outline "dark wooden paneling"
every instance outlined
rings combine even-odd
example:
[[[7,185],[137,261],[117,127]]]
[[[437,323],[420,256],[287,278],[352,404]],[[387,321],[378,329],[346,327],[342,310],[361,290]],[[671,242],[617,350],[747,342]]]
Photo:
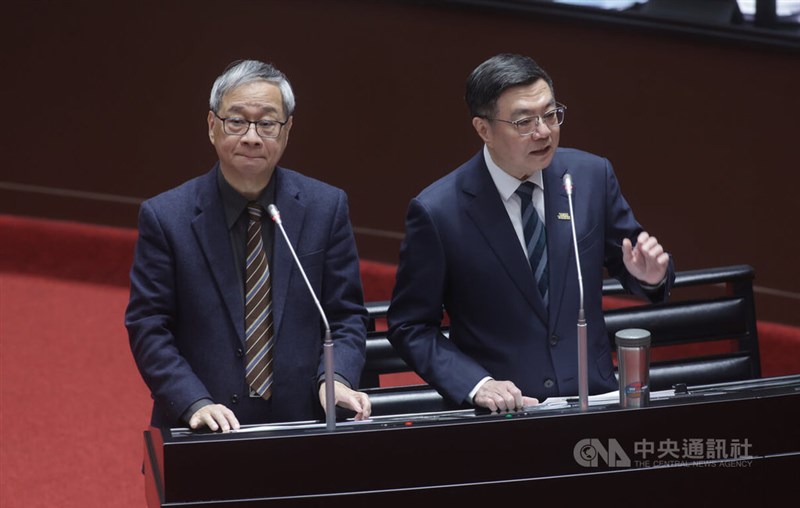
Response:
[[[460,164],[481,147],[463,104],[463,83],[470,70],[490,55],[507,50],[534,56],[554,77],[558,99],[569,106],[561,144],[594,151],[611,159],[638,218],[674,255],[679,270],[746,263],[756,267],[756,285],[787,293],[759,301],[759,317],[798,324],[799,287],[796,185],[800,68],[797,54],[535,16],[390,1],[324,0],[196,2],[76,2],[15,0],[4,7],[2,87],[7,98],[3,125],[4,161],[0,183],[0,213],[37,215],[134,227],[137,202],[208,170],[216,158],[206,134],[207,95],[214,78],[231,60],[251,57],[272,61],[289,75],[299,97],[295,125],[283,164],[342,187],[349,193],[354,226],[401,234],[407,201],[427,184]],[[361,257],[396,262],[399,241],[360,233],[358,238]],[[59,189],[99,194],[105,198],[52,196]],[[48,194],[9,188],[8,183],[43,187]]]

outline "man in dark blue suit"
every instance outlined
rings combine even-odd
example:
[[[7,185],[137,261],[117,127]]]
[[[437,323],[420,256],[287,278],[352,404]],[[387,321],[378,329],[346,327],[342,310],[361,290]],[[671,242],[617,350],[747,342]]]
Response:
[[[134,359],[154,399],[151,424],[163,427],[186,425],[225,431],[239,428],[241,423],[307,420],[322,416],[325,396],[322,340],[324,329],[318,310],[284,240],[270,220],[260,221],[261,234],[252,234],[255,218],[272,204],[277,206],[290,241],[328,318],[334,344],[335,402],[355,412],[357,419],[369,417],[371,408],[368,396],[355,390],[364,364],[366,324],[357,253],[348,212],[347,198],[343,191],[277,165],[285,149],[293,122],[294,96],[287,78],[271,65],[251,60],[232,64],[213,84],[207,121],[209,137],[220,159],[210,172],[142,203],[139,219],[139,234],[131,276],[131,295],[125,318]],[[258,279],[268,281],[259,297],[259,322],[245,329],[245,287],[245,271],[250,269],[251,254],[266,253]],[[250,344],[251,328],[263,325],[257,348]],[[251,360],[261,378],[257,383],[245,377],[251,375]]]
[[[577,339],[579,288],[570,221],[575,223],[585,297],[585,309],[588,326],[589,393],[612,391],[617,388],[602,310],[603,266],[631,292],[653,301],[666,300],[675,276],[671,259],[656,239],[642,229],[622,195],[609,160],[578,150],[557,147],[566,107],[556,102],[551,79],[531,58],[503,53],[488,60],[474,70],[467,81],[466,99],[474,126],[485,147],[466,163],[423,190],[409,205],[396,284],[388,316],[390,342],[422,377],[451,401],[504,411],[535,404],[541,398],[578,394]],[[570,211],[562,177],[569,171],[574,183],[574,218]],[[445,310],[450,322],[449,339],[439,332]]]

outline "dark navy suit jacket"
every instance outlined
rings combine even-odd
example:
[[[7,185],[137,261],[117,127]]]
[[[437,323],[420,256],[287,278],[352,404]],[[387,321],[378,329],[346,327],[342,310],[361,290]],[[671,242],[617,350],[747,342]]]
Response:
[[[139,234],[131,276],[131,298],[125,315],[132,351],[140,371],[154,398],[152,425],[164,427],[186,425],[178,419],[193,403],[205,397],[232,409],[241,423],[314,419],[322,416],[316,383],[324,368],[321,345],[324,329],[319,314],[281,234],[276,228],[271,269],[275,336],[273,394],[269,402],[249,397],[244,372],[244,299],[241,288],[242,274],[236,271],[215,169],[143,203],[139,215]],[[276,167],[276,203],[287,233],[331,324],[336,372],[356,387],[364,364],[366,320],[356,247],[350,222],[346,194],[341,190],[284,168]]]
[[[573,202],[584,288],[588,338],[590,394],[616,390],[610,345],[602,313],[603,266],[631,292],[649,298],[636,279],[627,272],[622,261],[621,241],[626,237],[634,242],[642,229],[621,193],[613,170],[608,160],[575,149],[558,149],[550,166],[543,171],[551,304],[546,308],[535,284],[533,273],[481,153],[421,192],[409,205],[396,285],[389,312],[390,340],[403,357],[429,384],[457,403],[467,402],[468,394],[484,376],[513,381],[525,395],[539,398],[578,394],[577,329],[579,294],[568,201],[562,182],[563,175],[569,170],[574,182]],[[666,284],[656,298],[667,297],[675,276],[671,260]],[[451,323],[449,339],[439,332],[444,307]]]

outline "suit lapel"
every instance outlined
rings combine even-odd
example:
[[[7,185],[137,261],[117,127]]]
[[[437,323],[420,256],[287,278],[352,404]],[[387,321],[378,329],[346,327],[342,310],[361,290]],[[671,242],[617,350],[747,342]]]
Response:
[[[570,212],[568,199],[561,179],[566,172],[566,168],[557,163],[554,157],[552,165],[543,171],[543,177],[545,193],[545,208],[547,239],[550,296],[549,313],[555,318],[550,321],[552,326],[557,325],[555,317],[559,316],[562,299],[567,280],[568,266],[574,256],[572,239],[571,224],[572,216],[568,220],[564,219]]]
[[[291,174],[276,166],[276,205],[281,215],[282,223],[293,248],[298,251],[301,232],[306,207],[301,201],[300,191],[291,178]],[[287,299],[290,277],[294,270],[295,262],[283,235],[276,224],[273,248],[273,259],[271,269],[273,301],[273,318],[275,330],[275,337],[279,336],[283,316]]]
[[[210,272],[213,276],[218,291],[223,301],[241,342],[244,343],[244,305],[241,286],[238,282],[242,275],[235,273],[232,250],[227,229],[222,201],[217,186],[216,167],[201,179],[197,202],[197,214],[192,222],[192,229],[205,257]]]
[[[483,153],[479,152],[470,162],[470,166],[464,175],[462,190],[469,196],[466,207],[466,212],[486,241],[488,245],[498,258],[513,282],[543,321],[547,322],[547,312],[542,299],[536,290],[535,280],[528,261],[522,249],[515,231],[509,220],[505,207],[483,159]]]

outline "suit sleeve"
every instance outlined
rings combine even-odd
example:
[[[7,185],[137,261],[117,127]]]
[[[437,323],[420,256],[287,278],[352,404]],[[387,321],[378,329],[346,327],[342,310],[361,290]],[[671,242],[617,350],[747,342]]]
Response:
[[[671,255],[664,285],[656,291],[651,291],[644,288],[641,282],[630,274],[623,263],[622,254],[622,242],[623,238],[629,238],[634,245],[639,234],[644,230],[634,217],[633,212],[622,194],[612,166],[608,160],[603,159],[605,163],[606,227],[605,265],[610,276],[616,278],[629,292],[654,303],[666,301],[669,296],[675,277],[674,267]]]
[[[209,392],[192,370],[185,358],[181,355],[174,334],[176,307],[175,267],[176,259],[155,211],[145,202],[141,208],[139,216],[139,231],[134,260],[130,275],[131,283],[131,294],[125,318],[131,349],[138,368],[153,396],[158,407],[177,424],[182,414],[195,402],[203,398],[211,399]]]
[[[331,227],[325,261],[321,304],[329,321],[334,347],[334,367],[336,374],[342,377],[354,388],[358,386],[365,361],[367,312],[364,306],[358,254],[350,221],[346,195],[340,191]],[[324,354],[320,359],[318,373],[320,377],[324,372]]]
[[[490,375],[484,368],[458,348],[454,342],[441,333],[443,306],[447,289],[447,262],[443,241],[434,221],[426,207],[419,200],[413,199],[409,206],[406,222],[406,235],[401,251],[396,282],[388,315],[389,329],[389,340],[406,362],[428,383],[456,403],[468,402],[468,395],[481,379]]]

